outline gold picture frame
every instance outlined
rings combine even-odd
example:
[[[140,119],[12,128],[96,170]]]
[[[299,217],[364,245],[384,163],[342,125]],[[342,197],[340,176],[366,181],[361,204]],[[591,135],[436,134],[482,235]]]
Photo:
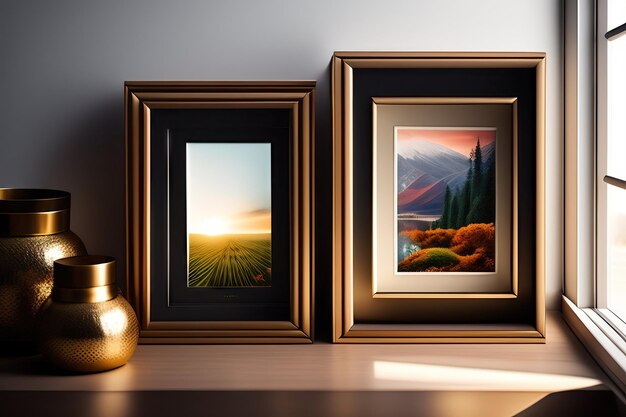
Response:
[[[332,63],[333,148],[333,341],[338,343],[545,343],[544,239],[545,221],[545,53],[350,52],[335,52]],[[383,103],[401,105],[420,103],[441,104],[458,104],[469,103],[510,103],[513,113],[512,208],[512,225],[510,234],[512,263],[510,291],[465,291],[454,293],[430,292],[381,293],[375,289],[374,265],[381,260],[375,254],[377,239],[374,197],[376,184],[375,174],[376,152],[375,148],[377,106]],[[363,209],[366,204],[373,208],[368,211]]]
[[[230,82],[140,82],[125,82],[126,193],[128,297],[138,316],[140,325],[140,343],[179,343],[192,344],[231,343],[311,343],[313,334],[314,150],[314,81]],[[182,202],[174,199],[170,161],[173,140],[187,141],[186,137],[214,138],[199,141],[230,142],[232,132],[238,132],[234,142],[256,135],[258,129],[261,142],[279,131],[270,146],[280,151],[280,160],[272,153],[272,165],[280,163],[283,180],[276,179],[277,170],[272,169],[272,211],[276,201],[284,209],[282,219],[272,220],[272,246],[276,228],[280,228],[281,254],[285,260],[280,293],[269,301],[258,302],[238,288],[220,292],[198,291],[183,300],[172,301],[170,291],[173,281],[180,278],[171,266],[176,252],[182,249],[170,244],[171,229],[188,227],[185,219],[175,220],[171,214]],[[242,299],[233,307],[227,301],[238,298],[240,293]],[[273,190],[280,180],[283,194]],[[177,183],[185,184],[184,168]],[[248,315],[242,315],[235,306],[243,306]],[[184,188],[177,196],[186,196]]]

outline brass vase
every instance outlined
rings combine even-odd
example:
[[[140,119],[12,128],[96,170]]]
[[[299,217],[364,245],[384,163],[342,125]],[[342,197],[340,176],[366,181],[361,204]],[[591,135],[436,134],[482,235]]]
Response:
[[[54,260],[65,257],[86,254],[86,249],[79,237],[69,230],[71,197],[69,193],[61,191],[37,189],[0,189],[0,344],[5,348],[27,345],[34,346],[34,336],[33,332],[35,317],[43,303],[51,293],[53,280],[52,273]]]
[[[97,372],[116,368],[125,364],[133,354],[137,345],[139,336],[139,325],[135,314],[129,303],[119,294],[119,290],[115,283],[115,261],[112,257],[93,255],[66,258],[54,262],[54,285],[51,297],[45,303],[38,317],[37,328],[38,347],[45,358],[61,369],[74,372]]]

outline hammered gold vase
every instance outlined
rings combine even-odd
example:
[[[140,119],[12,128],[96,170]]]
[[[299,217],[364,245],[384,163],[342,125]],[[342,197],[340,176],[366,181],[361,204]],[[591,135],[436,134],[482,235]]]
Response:
[[[51,297],[46,302],[42,308],[37,323],[37,336],[39,349],[44,356],[56,366],[62,369],[74,372],[97,372],[116,368],[125,364],[133,354],[138,343],[139,329],[137,318],[130,304],[119,294],[119,290],[115,283],[115,261],[112,257],[93,255],[65,258],[54,262],[54,285]]]
[[[38,189],[0,189],[0,344],[4,347],[28,345],[34,345],[34,327],[35,317],[41,306],[51,293],[53,280],[52,273],[54,260],[66,257],[86,254],[86,249],[79,237],[69,230],[71,198],[69,193],[62,191]]]

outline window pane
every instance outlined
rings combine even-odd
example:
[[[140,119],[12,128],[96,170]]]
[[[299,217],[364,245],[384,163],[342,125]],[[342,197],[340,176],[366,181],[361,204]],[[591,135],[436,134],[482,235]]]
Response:
[[[608,120],[607,171],[609,175],[626,180],[626,69],[626,36],[622,36],[608,43]]]
[[[626,0],[609,0],[608,3],[607,24],[608,30],[614,29],[616,27],[626,22]]]
[[[608,305],[609,309],[619,316],[622,320],[626,320],[626,190],[609,185],[607,185],[607,230],[607,259]]]

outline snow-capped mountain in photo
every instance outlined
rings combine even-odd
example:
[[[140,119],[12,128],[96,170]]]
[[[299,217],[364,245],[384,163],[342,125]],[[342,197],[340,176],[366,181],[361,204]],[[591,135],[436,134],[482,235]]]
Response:
[[[467,156],[443,145],[422,139],[397,141],[398,205],[398,213],[418,211],[422,214],[440,215],[442,211],[446,185],[453,190],[464,183],[470,165],[469,156],[469,148]],[[483,161],[487,160],[495,148],[495,141],[482,148]]]

